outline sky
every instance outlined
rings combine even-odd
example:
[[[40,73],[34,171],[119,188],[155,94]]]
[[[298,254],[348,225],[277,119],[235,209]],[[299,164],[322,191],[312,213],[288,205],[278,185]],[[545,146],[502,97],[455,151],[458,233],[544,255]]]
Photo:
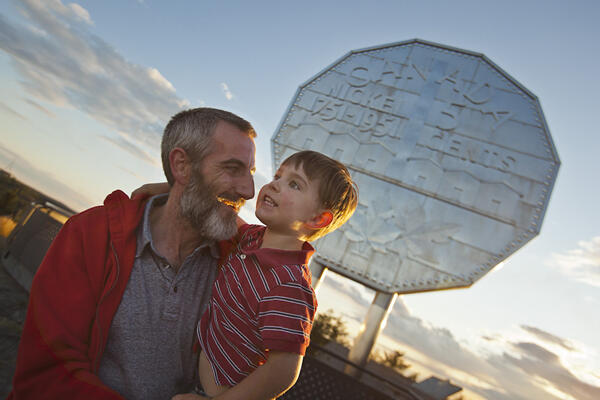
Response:
[[[418,38],[484,54],[539,98],[550,132],[562,163],[539,236],[469,288],[399,296],[377,345],[377,351],[401,349],[421,380],[432,374],[464,387],[468,399],[600,399],[600,213],[597,208],[600,191],[597,178],[600,137],[597,126],[600,52],[600,3],[593,1],[375,1],[255,1],[185,1],[117,0],[93,1],[27,0],[0,2],[0,166],[23,181],[78,210],[99,204],[109,192],[119,188],[128,193],[143,183],[164,181],[158,152],[162,130],[171,115],[186,108],[204,106],[227,109],[250,120],[258,132],[256,187],[266,183],[272,174],[270,141],[298,86],[351,50]],[[355,335],[375,292],[330,272],[317,292],[321,311],[331,308],[342,315]],[[253,221],[251,201],[241,215]]]

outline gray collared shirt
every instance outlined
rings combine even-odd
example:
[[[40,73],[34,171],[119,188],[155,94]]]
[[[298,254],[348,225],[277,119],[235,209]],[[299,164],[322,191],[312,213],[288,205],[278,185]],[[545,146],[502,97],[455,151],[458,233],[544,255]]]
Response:
[[[167,195],[160,195],[152,198],[147,203],[142,223],[138,229],[136,256],[130,278],[118,309],[113,319],[105,351],[101,359],[98,375],[103,382],[129,400],[169,400],[174,394],[191,392],[197,382],[197,354],[192,351],[195,340],[195,327],[209,301],[212,284],[217,273],[218,248],[214,243],[201,245],[186,258],[177,272],[170,267],[167,260],[158,253],[152,239],[149,216],[151,208],[166,201]]]

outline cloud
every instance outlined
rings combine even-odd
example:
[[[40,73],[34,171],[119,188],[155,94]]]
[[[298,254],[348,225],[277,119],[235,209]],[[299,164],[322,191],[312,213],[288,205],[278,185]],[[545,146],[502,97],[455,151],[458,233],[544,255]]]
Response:
[[[167,90],[171,92],[175,92],[175,89],[169,81],[165,78],[162,75],[157,69],[153,68],[148,68],[147,71],[148,77],[152,80],[158,85]]]
[[[449,330],[431,325],[408,312],[402,301],[399,308],[394,308],[384,333],[388,336],[402,342],[415,351],[425,355],[432,361],[427,367],[444,377],[448,377],[484,397],[490,399],[524,399],[535,398],[554,399],[572,397],[578,399],[600,398],[600,387],[592,385],[577,377],[574,371],[566,366],[563,359],[545,346],[543,341],[558,345],[571,352],[577,352],[569,341],[532,326],[521,326],[524,330],[543,342],[523,341],[513,342],[503,333],[482,335],[484,346],[478,349],[473,343],[460,343]],[[539,382],[534,386],[533,381]],[[472,377],[467,379],[465,375]]]
[[[221,86],[225,96],[227,100],[231,100],[235,97],[233,93],[230,90],[227,84],[225,83],[221,83]]]
[[[17,179],[41,192],[66,204],[75,210],[82,210],[90,207],[95,202],[64,184],[51,173],[46,170],[41,170],[20,155],[0,145],[0,160],[4,163],[9,163],[11,171],[17,178]]]
[[[61,107],[75,108],[115,131],[135,147],[158,148],[163,127],[170,117],[189,105],[187,101],[178,97],[173,86],[158,70],[128,62],[114,48],[99,37],[90,32],[89,26],[93,23],[89,14],[82,6],[73,3],[66,5],[59,0],[43,1],[24,0],[20,3],[28,25],[19,25],[0,14],[0,48],[10,55],[15,66],[22,78],[21,85],[33,98]]]
[[[562,254],[552,253],[551,259],[546,263],[558,270],[565,275],[579,282],[598,287],[600,287],[600,236],[596,236],[589,241],[580,241],[577,248]]]
[[[122,166],[118,166],[119,169],[135,178],[140,181],[145,182],[149,181],[148,180],[148,178],[136,172],[132,171],[132,170]]]
[[[528,375],[540,378],[549,386],[553,388],[555,392],[567,394],[576,399],[583,400],[591,400],[600,398],[600,387],[591,385],[578,379],[572,372],[563,365],[559,357],[552,352],[535,343],[521,342],[512,344],[520,357],[514,357],[504,353],[504,359],[515,366],[519,368]]]
[[[33,100],[24,98],[23,100],[38,110],[44,113],[50,117],[55,119],[56,115],[50,111]]]
[[[28,118],[19,113],[7,105],[2,102],[0,102],[0,110],[1,110],[18,118],[24,121],[28,121]]]
[[[337,274],[328,274],[328,285],[335,289],[337,291],[346,294],[358,306],[353,308],[357,311],[356,316],[360,315],[359,312],[360,309],[369,307],[374,297],[374,291],[350,279],[348,279]]]
[[[529,342],[520,342],[511,344],[516,349],[522,354],[526,356],[545,363],[559,364],[559,360],[558,356],[550,351],[539,345],[535,343]]]
[[[532,334],[539,339],[548,343],[556,344],[560,346],[569,351],[574,351],[576,350],[569,341],[537,328],[530,326],[525,325],[521,325],[522,329]]]
[[[35,8],[39,8],[46,7],[53,10],[54,13],[66,20],[76,20],[84,22],[89,25],[93,25],[93,22],[90,17],[89,12],[82,7],[78,4],[72,3],[65,5],[59,0],[47,0],[43,2],[34,0],[29,2],[31,7]]]
[[[88,24],[93,25],[93,22],[90,17],[89,12],[79,5],[75,3],[72,3],[67,6],[70,8],[73,15],[76,18],[87,23]]]
[[[405,351],[407,360],[415,366],[415,370],[424,369],[439,377],[447,379],[486,399],[495,400],[510,400],[539,398],[554,400],[569,398],[593,399],[600,388],[583,380],[587,373],[590,382],[595,382],[593,375],[580,364],[586,364],[587,355],[579,352],[568,340],[549,333],[537,327],[523,325],[515,332],[488,332],[480,336],[480,341],[461,342],[446,328],[435,326],[412,314],[402,298],[398,297],[382,335],[399,344],[401,350]],[[328,279],[325,283],[339,292],[348,308],[364,310],[370,303],[369,297],[358,293],[356,287],[342,279]],[[577,357],[579,365],[573,368],[567,367],[564,357],[551,350],[544,343],[556,346]],[[365,312],[345,315],[360,324]],[[528,339],[514,341],[517,335]]]
[[[150,153],[130,141],[127,136],[123,136],[111,137],[104,135],[100,136],[100,138],[106,141],[127,152],[131,155],[149,163],[156,166],[162,166],[161,161],[157,156],[153,157]]]

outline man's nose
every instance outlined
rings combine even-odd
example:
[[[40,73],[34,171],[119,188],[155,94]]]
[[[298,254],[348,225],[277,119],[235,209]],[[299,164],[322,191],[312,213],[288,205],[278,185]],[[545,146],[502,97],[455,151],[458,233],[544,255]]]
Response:
[[[245,199],[248,200],[254,197],[255,192],[254,189],[254,182],[252,174],[248,173],[248,174],[240,179],[236,188],[239,195]]]

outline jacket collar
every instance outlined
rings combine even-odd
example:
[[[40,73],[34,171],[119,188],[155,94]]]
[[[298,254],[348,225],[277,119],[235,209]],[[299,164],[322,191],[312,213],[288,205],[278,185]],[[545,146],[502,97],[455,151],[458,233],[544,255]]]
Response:
[[[104,204],[107,210],[109,229],[111,238],[114,244],[118,246],[130,240],[135,240],[135,234],[143,216],[146,201],[148,200],[148,196],[139,196],[134,199],[130,199],[124,192],[117,190],[112,193],[105,199]]]

